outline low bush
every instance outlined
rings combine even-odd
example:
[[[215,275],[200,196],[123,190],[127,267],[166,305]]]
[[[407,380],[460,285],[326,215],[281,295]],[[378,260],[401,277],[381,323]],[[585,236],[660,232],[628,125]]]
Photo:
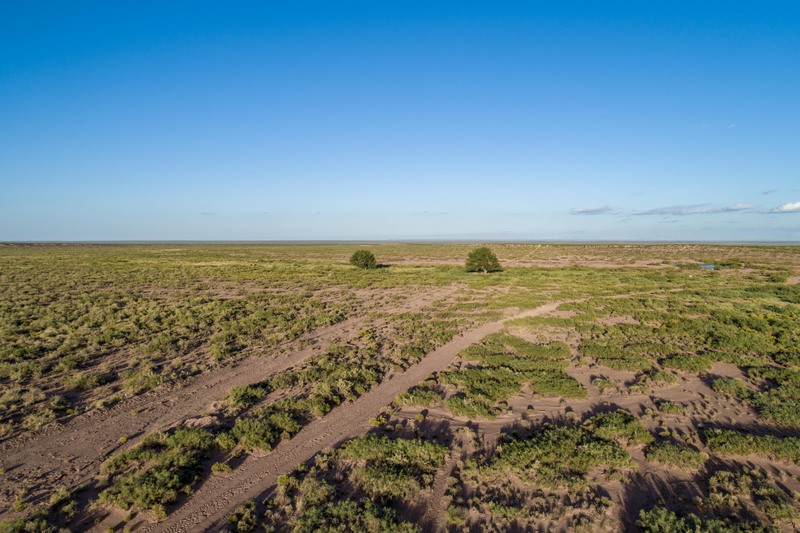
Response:
[[[100,493],[100,501],[125,509],[135,508],[153,513],[160,518],[166,515],[165,506],[176,501],[181,492],[189,492],[193,483],[199,479],[202,471],[202,462],[208,455],[214,444],[214,437],[209,431],[198,428],[181,428],[170,434],[156,433],[146,436],[138,446],[114,456],[102,465],[101,472],[107,477],[107,487]]]
[[[668,442],[663,442],[656,444],[652,444],[646,448],[645,455],[649,460],[658,462],[663,464],[691,470],[696,470],[702,467],[709,456],[704,453],[685,446]]]
[[[506,469],[515,474],[526,483],[534,482],[550,488],[566,487],[571,489],[588,487],[587,476],[596,469],[602,469],[607,473],[636,468],[629,454],[615,442],[598,438],[587,430],[580,427],[566,426],[556,427],[547,425],[527,438],[512,438],[498,445],[490,464],[481,469],[501,470]]]
[[[717,453],[743,455],[756,454],[800,464],[800,438],[794,437],[777,437],[769,435],[760,436],[727,429],[708,429],[704,434],[707,445],[711,450]]]
[[[641,423],[638,419],[626,411],[620,410],[610,412],[597,414],[586,421],[582,426],[596,436],[605,440],[610,440],[623,441],[630,445],[643,444],[650,444],[654,439],[652,435]]]

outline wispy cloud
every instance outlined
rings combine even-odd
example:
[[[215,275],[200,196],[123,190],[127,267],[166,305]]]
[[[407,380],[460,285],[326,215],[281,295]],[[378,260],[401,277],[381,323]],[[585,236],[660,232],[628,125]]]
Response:
[[[570,212],[573,215],[594,215],[607,214],[611,213],[612,209],[610,206],[605,205],[605,206],[588,207],[576,208],[572,208]]]
[[[738,204],[720,207],[716,207],[709,204],[697,204],[695,205],[682,205],[662,207],[631,213],[638,216],[649,215],[684,216],[691,215],[711,214],[726,213],[752,210],[756,206],[749,204]]]
[[[781,213],[800,212],[800,201],[796,202],[783,204],[772,210],[772,212]]]

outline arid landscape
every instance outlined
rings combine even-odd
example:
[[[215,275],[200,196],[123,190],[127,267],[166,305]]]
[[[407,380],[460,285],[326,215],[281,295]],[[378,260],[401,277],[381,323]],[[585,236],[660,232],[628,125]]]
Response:
[[[798,246],[489,244],[503,268],[501,272],[471,273],[463,265],[474,244],[178,244],[134,245],[5,245],[0,248],[1,333],[0,354],[0,531],[795,531],[800,523],[800,252]],[[374,252],[378,268],[359,269],[347,262],[359,248]]]

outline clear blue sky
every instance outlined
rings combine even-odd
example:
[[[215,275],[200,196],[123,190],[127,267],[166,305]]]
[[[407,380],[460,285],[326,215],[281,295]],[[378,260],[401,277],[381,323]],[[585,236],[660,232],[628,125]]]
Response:
[[[0,240],[208,240],[470,238],[476,239],[747,240],[800,241],[800,2],[554,2],[389,1],[179,2],[48,2],[5,0],[0,9]]]

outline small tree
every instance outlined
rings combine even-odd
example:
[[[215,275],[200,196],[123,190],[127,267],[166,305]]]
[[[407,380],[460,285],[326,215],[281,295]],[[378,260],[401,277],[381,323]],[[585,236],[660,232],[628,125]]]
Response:
[[[350,260],[350,264],[363,269],[373,269],[377,268],[377,263],[374,255],[371,251],[367,250],[358,250],[351,256]]]
[[[495,254],[487,247],[479,247],[469,253],[466,263],[466,268],[467,272],[481,272],[486,273],[503,271]]]

